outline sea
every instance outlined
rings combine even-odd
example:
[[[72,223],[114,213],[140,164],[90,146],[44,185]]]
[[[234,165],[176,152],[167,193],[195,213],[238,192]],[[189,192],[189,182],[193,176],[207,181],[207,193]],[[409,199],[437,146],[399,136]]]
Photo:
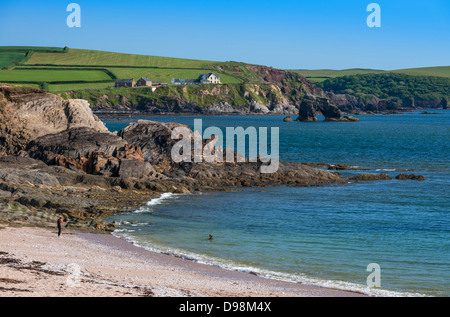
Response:
[[[324,122],[320,115],[317,122],[283,122],[283,116],[137,116],[120,121],[103,119],[110,131],[118,131],[133,121],[141,119],[165,122],[178,122],[194,128],[194,119],[203,119],[203,128],[213,126],[223,129],[227,127],[279,127],[279,157],[282,161],[352,165],[352,170],[339,171],[342,176],[353,176],[362,173],[385,173],[393,177],[401,173],[423,175],[427,180],[395,180],[353,182],[337,185],[303,187],[279,186],[181,194],[164,193],[136,210],[117,215],[110,219],[118,222],[114,235],[147,249],[183,257],[189,260],[260,275],[269,278],[360,292],[376,296],[450,296],[450,110],[433,110],[428,115],[417,111],[394,115],[359,115],[360,122]]]

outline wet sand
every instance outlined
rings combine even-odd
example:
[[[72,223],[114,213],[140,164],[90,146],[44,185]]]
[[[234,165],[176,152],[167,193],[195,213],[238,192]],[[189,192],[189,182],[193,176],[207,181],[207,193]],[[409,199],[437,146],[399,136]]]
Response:
[[[40,296],[113,297],[134,296],[171,297],[325,297],[342,297],[365,296],[362,294],[264,278],[253,274],[229,270],[143,249],[111,235],[85,232],[65,232],[58,238],[55,229],[28,227],[4,227],[0,228],[0,297],[9,296]]]

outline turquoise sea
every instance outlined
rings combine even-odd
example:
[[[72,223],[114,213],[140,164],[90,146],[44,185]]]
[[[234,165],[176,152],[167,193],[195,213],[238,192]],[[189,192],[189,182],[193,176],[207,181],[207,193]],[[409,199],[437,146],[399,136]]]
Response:
[[[450,296],[450,110],[430,110],[438,114],[424,115],[417,112],[394,115],[358,116],[360,123],[332,122],[283,122],[284,116],[148,116],[140,118],[157,121],[183,123],[192,127],[196,118],[203,118],[203,127],[280,127],[280,159],[285,161],[342,164],[350,164],[360,170],[342,171],[343,175],[354,175],[360,173],[386,173],[394,177],[401,173],[426,175],[427,181],[399,180],[352,183],[322,187],[288,187],[254,188],[228,192],[209,192],[179,195],[165,193],[134,212],[115,216],[113,220],[121,222],[115,234],[145,248],[183,256],[192,260],[232,269],[252,272],[269,277],[386,296]],[[381,287],[367,288],[366,279],[371,272],[366,269],[371,262],[380,266]],[[130,122],[105,122],[110,130],[117,131]],[[212,241],[207,240],[210,233],[215,237]]]

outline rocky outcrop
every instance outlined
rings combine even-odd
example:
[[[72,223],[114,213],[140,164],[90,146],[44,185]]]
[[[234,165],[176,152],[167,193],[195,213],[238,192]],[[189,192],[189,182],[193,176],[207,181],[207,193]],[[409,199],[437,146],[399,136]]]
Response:
[[[139,121],[131,123],[125,128],[118,132],[118,136],[120,137],[129,144],[134,146],[140,148],[144,160],[151,162],[154,165],[165,166],[170,167],[170,162],[171,150],[174,144],[179,141],[171,138],[173,129],[180,127],[189,128],[185,125],[174,123],[165,123],[143,120],[139,120]]]
[[[366,181],[385,180],[392,180],[393,178],[388,175],[384,173],[380,174],[373,174],[363,173],[349,178],[350,180],[359,181]]]
[[[50,165],[56,165],[75,170],[79,170],[89,174],[111,177],[138,178],[145,178],[153,176],[157,177],[157,173],[153,168],[150,163],[144,161],[144,157],[141,148],[129,144],[119,136],[109,133],[100,133],[88,128],[73,128],[56,134],[52,134],[40,137],[30,142],[26,150],[30,157],[40,160]]]
[[[342,114],[338,107],[335,106],[330,103],[329,99],[321,97],[317,97],[310,94],[306,94],[303,98],[299,108],[299,116],[295,121],[317,121],[316,113],[321,113],[325,116],[325,121],[356,121],[348,117],[346,118],[341,118]]]
[[[105,154],[113,155],[117,149],[125,146],[126,142],[121,138],[111,133],[101,133],[89,128],[75,128],[73,129],[68,129],[58,133],[45,135],[37,138],[30,142],[27,147],[26,150],[31,157],[41,160],[47,163],[51,163],[54,158],[59,155],[75,158],[80,156],[84,156],[89,153],[97,151],[107,153]]]
[[[60,132],[69,129],[84,127],[99,132],[108,133],[107,129],[104,125],[93,113],[88,102],[84,100],[65,100],[57,96],[46,93],[40,90],[29,88],[20,88],[3,85],[0,85],[0,101],[3,105],[0,109],[0,152],[4,152],[12,154],[24,149],[27,144],[32,140],[39,137]]]
[[[426,180],[426,177],[422,175],[408,174],[400,174],[395,177],[398,180],[417,180],[422,181]]]
[[[265,161],[260,157],[254,162],[246,158],[240,162],[236,159],[243,156],[233,151],[234,162],[207,162],[202,152],[196,156],[200,161],[175,163],[170,155],[176,142],[171,136],[174,129],[178,127],[190,128],[177,123],[162,123],[144,120],[132,123],[117,134],[109,133],[86,108],[86,103],[77,101],[66,102],[37,90],[9,89],[2,89],[0,109],[2,113],[0,124],[1,147],[0,154],[0,218],[17,219],[14,208],[20,208],[21,221],[30,221],[35,218],[43,219],[45,212],[53,220],[56,213],[69,221],[71,227],[82,228],[114,228],[103,222],[102,218],[117,212],[135,209],[162,192],[186,193],[201,190],[224,190],[235,187],[266,186],[288,184],[295,186],[320,186],[347,181],[335,173],[297,163],[279,162],[279,167],[274,173],[261,173]],[[330,104],[325,100],[311,98],[314,105],[332,119],[335,109],[326,109]],[[386,175],[374,175],[363,174],[350,179],[355,181],[379,179],[393,179]],[[216,141],[215,137],[201,140],[201,148],[211,149]],[[419,176],[399,175],[397,179],[420,179]],[[226,154],[219,151],[210,151],[216,158]],[[345,165],[335,169],[346,169]],[[34,117],[36,122],[28,122]]]
[[[139,120],[120,131],[118,135],[131,144],[142,149],[144,159],[152,164],[157,172],[162,173],[170,179],[187,179],[197,186],[223,187],[228,186],[265,186],[269,184],[298,184],[339,182],[339,178],[336,174],[312,168],[299,164],[281,162],[277,172],[269,174],[261,173],[262,161],[251,162],[247,159],[239,164],[236,158],[234,162],[227,162],[223,156],[222,162],[206,163],[204,157],[200,157],[199,163],[191,162],[174,163],[171,157],[172,148],[178,140],[171,139],[172,131],[177,127],[188,127],[184,125],[173,123],[163,123],[143,120]],[[211,145],[212,139],[202,140],[202,148]],[[233,157],[237,158],[239,154],[235,152]],[[192,152],[192,158],[194,158],[194,152]]]
[[[360,174],[349,178],[350,180],[359,181],[365,181],[384,180],[391,180],[395,179],[388,175],[384,173],[380,174],[371,174],[363,173],[365,174]],[[419,180],[421,181],[426,180],[426,177],[421,175],[409,174],[400,174],[395,177],[398,180]]]
[[[309,95],[305,95],[300,105],[299,110],[299,117],[295,120],[298,121],[317,121],[316,112],[316,99],[314,96],[307,94]]]
[[[140,93],[131,99],[116,93],[106,94],[102,91],[96,95],[95,91],[91,91],[87,94],[75,92],[74,96],[78,98],[90,98],[89,100],[97,113],[137,113],[172,114],[176,113],[193,114],[209,114],[213,115],[228,114],[268,114],[291,115],[298,114],[298,109],[305,94],[328,99],[330,104],[334,105],[343,113],[349,114],[376,113],[391,111],[402,111],[407,108],[412,109],[414,105],[406,106],[392,100],[383,100],[373,95],[364,95],[336,94],[321,89],[298,73],[256,65],[227,65],[218,65],[217,70],[235,74],[242,73],[251,74],[252,79],[250,83],[214,85],[210,86],[158,88],[153,94],[145,96]],[[428,106],[424,104],[416,103],[416,107]]]

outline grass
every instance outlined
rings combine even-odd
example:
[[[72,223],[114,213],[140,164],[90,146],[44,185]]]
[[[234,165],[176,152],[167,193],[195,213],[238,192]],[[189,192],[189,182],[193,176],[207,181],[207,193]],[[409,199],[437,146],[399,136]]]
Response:
[[[444,66],[440,67],[435,67],[415,68],[407,69],[395,70],[391,72],[397,73],[401,73],[409,75],[420,76],[429,76],[446,77],[450,78],[450,66]]]
[[[4,70],[0,71],[0,82],[59,82],[82,81],[111,81],[111,77],[106,74],[105,72],[97,70],[60,70],[56,69],[52,70],[48,69],[15,69],[13,70]]]
[[[114,87],[114,82],[105,82],[103,83],[81,83],[59,84],[49,84],[48,87],[48,91],[52,93],[65,92],[79,90],[100,89],[110,88]]]
[[[261,78],[254,72],[250,71],[245,63],[212,61],[176,58],[118,53],[92,50],[68,49],[53,47],[3,46],[0,50],[0,68],[7,67],[14,67],[13,61],[23,61],[23,66],[19,66],[7,71],[0,71],[0,81],[10,82],[39,84],[41,82],[49,82],[47,89],[51,92],[60,92],[72,90],[95,89],[101,89],[113,86],[113,78],[135,78],[146,77],[152,80],[170,83],[172,78],[197,78],[199,74],[213,71],[218,72],[216,67],[220,65],[220,74],[222,83],[227,84],[252,83],[260,84]],[[309,80],[318,83],[330,78],[361,74],[384,73],[388,71],[371,69],[360,69],[356,68],[341,70],[291,70],[303,75]],[[450,77],[450,66],[434,67],[394,70],[389,72],[413,75]],[[25,58],[24,52],[34,52]]]
[[[43,64],[48,65],[70,65],[74,66],[78,65],[89,66],[117,66],[140,67],[182,68],[197,68],[202,69],[207,65],[214,65],[221,64],[221,62],[175,58],[152,56],[109,52],[89,50],[71,49],[66,54],[50,53],[43,53],[37,52],[27,61],[27,65]]]
[[[7,66],[11,65],[15,61],[16,61],[20,62],[25,56],[25,54],[24,53],[14,52],[1,52],[0,50],[0,69]]]
[[[4,56],[3,66],[11,65],[20,56],[24,58],[22,51],[27,52],[32,50],[33,54],[23,60],[23,64],[15,67],[12,71],[0,71],[0,82],[30,83],[49,82],[47,89],[51,92],[61,92],[82,89],[101,89],[113,86],[114,78],[135,78],[146,77],[154,81],[159,81],[170,83],[172,78],[197,78],[201,73],[216,72],[215,66],[224,64],[222,62],[164,57],[117,53],[91,50],[72,49],[36,47],[0,47],[0,59]],[[237,75],[225,72],[221,72],[221,81],[226,84],[236,84],[242,82]],[[110,81],[101,83],[97,81]],[[7,59],[6,54],[11,55]],[[89,84],[81,81],[89,81]]]
[[[326,69],[316,70],[291,70],[301,74],[311,81],[314,82],[321,82],[327,79],[332,78],[340,77],[350,75],[370,74],[379,73],[387,73],[391,72],[417,76],[425,76],[450,77],[450,66],[444,66],[440,67],[434,67],[416,68],[395,70],[387,71],[383,70],[367,69],[362,69],[354,68],[356,69],[333,70]]]

